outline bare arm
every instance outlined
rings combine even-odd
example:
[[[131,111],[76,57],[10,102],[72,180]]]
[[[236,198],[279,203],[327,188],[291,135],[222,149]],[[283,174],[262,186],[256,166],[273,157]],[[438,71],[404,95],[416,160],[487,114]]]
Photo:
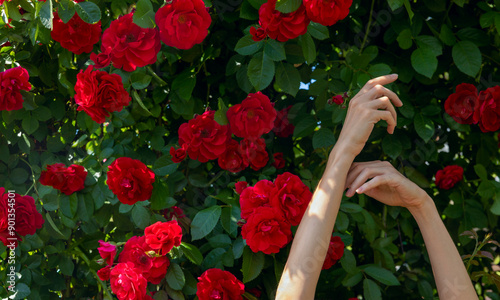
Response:
[[[455,245],[444,225],[433,201],[427,194],[415,184],[399,173],[389,162],[378,162],[353,163],[345,185],[350,188],[345,195],[352,196],[356,192],[365,194],[388,205],[395,206],[402,206],[408,208],[417,222],[423,236],[429,255],[440,299],[447,300],[473,300],[478,298],[461,258]]]
[[[374,126],[380,120],[386,120],[388,124],[388,132],[393,133],[396,123],[396,114],[391,102],[398,106],[403,105],[398,97],[391,91],[381,86],[396,80],[397,76],[383,76],[372,80],[351,100],[343,129],[337,142],[329,157],[326,169],[296,232],[289,256],[278,287],[276,299],[313,299],[317,283],[326,254],[340,204],[348,171],[356,155],[360,153]]]

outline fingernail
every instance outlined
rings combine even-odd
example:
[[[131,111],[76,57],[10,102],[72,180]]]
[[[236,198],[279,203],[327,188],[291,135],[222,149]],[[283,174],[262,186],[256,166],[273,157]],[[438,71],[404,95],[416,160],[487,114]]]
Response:
[[[390,75],[393,77],[398,77],[398,74],[394,73]]]
[[[359,188],[355,191],[359,194],[363,192],[363,189],[361,188]]]

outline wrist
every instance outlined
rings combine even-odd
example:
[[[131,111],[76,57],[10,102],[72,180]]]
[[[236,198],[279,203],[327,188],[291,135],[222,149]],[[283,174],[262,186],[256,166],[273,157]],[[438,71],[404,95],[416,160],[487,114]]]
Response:
[[[429,216],[433,214],[431,213],[437,212],[437,209],[434,202],[432,198],[425,193],[425,194],[426,195],[422,196],[422,199],[419,204],[407,207],[407,208],[416,220],[418,220]]]
[[[350,168],[350,166],[354,160],[357,154],[353,153],[352,149],[351,149],[344,144],[338,143],[336,143],[329,155],[328,162],[328,166],[334,164],[336,164],[340,162],[348,164]]]

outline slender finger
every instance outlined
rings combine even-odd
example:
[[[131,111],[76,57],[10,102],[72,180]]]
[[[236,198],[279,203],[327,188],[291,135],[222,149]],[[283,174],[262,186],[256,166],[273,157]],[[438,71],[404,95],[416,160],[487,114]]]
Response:
[[[388,179],[386,175],[381,175],[383,176],[377,176],[375,177],[371,180],[366,182],[358,188],[356,189],[356,193],[360,194],[365,193],[370,190],[377,187],[387,183],[387,179]]]
[[[360,93],[365,93],[372,88],[377,85],[383,85],[388,84],[395,81],[398,77],[398,75],[396,74],[389,74],[391,75],[386,75],[374,78],[368,81],[363,87],[360,91]]]
[[[373,107],[377,109],[384,109],[390,112],[391,112],[392,115],[397,125],[397,113],[391,102],[390,102],[388,97],[384,96],[384,97],[379,98],[371,101],[370,104]]]
[[[373,115],[377,121],[384,120],[386,121],[388,125],[387,132],[390,134],[392,134],[397,124],[395,119],[394,119],[392,114],[390,111],[384,110],[379,110],[375,112],[374,113]]]
[[[399,107],[403,105],[403,104],[398,95],[389,89],[381,85],[376,85],[366,93],[372,99],[374,99],[379,98],[383,96],[387,96],[395,106]]]
[[[364,183],[369,179],[376,177],[374,176],[382,175],[383,173],[381,169],[377,168],[368,167],[363,169],[360,173],[355,179],[350,186],[347,192],[346,191],[346,196],[350,197],[354,195],[356,190]]]

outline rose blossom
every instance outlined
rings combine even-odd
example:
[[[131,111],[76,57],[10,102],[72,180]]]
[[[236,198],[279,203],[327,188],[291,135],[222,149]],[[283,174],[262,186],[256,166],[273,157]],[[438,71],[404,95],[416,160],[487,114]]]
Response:
[[[101,258],[105,260],[105,261],[108,265],[112,265],[117,252],[117,249],[115,245],[99,240],[100,247],[98,247],[99,255],[100,253]]]
[[[47,165],[46,170],[41,171],[41,175],[39,180],[42,185],[51,186],[55,189],[59,190],[66,195],[70,195],[74,193],[83,189],[85,180],[87,175],[87,172],[83,166],[73,164],[67,167],[62,163],[57,163],[52,165]]]
[[[290,110],[293,106],[291,105],[277,112],[277,115],[274,124],[273,132],[279,137],[287,137],[293,134],[295,126],[290,122],[288,118],[288,114]]]
[[[476,87],[472,84],[462,83],[456,87],[456,92],[450,95],[445,102],[444,106],[446,113],[452,117],[457,123],[464,124],[471,124],[476,123],[473,118],[474,112],[478,107],[479,103],[478,94]]]
[[[256,186],[245,188],[240,195],[241,218],[248,219],[253,213],[253,212],[261,207],[266,206],[270,207],[271,206],[269,198],[273,189],[276,187],[271,181],[267,180],[261,180],[254,185]]]
[[[110,272],[110,284],[112,292],[116,295],[119,300],[142,300],[146,299],[146,294],[147,282],[141,273],[139,273],[132,262],[118,263]]]
[[[186,149],[182,148],[176,149],[173,147],[171,147],[170,152],[169,152],[172,157],[172,162],[177,163],[179,163],[185,159],[187,155]]]
[[[261,251],[266,254],[276,253],[291,240],[291,227],[290,223],[286,221],[281,212],[277,208],[269,207],[261,207],[253,212],[243,226],[241,233],[247,244],[253,252]]]
[[[197,288],[197,292],[196,294],[199,300],[210,300],[214,299],[229,300],[240,300],[244,298],[242,296],[245,291],[244,284],[240,281],[232,274],[230,272],[221,270],[216,268],[212,268],[205,271],[198,279]]]
[[[285,173],[278,175],[274,183],[275,186],[270,197],[271,204],[282,209],[285,215],[285,218],[294,226],[299,224],[306,209],[311,199],[312,194],[307,186],[301,181],[299,177],[286,171]]]
[[[464,171],[462,167],[457,165],[449,165],[451,166],[447,166],[442,170],[438,170],[435,176],[436,180],[435,179],[436,186],[442,189],[446,189],[447,190],[452,188],[457,183],[463,179],[463,175]]]
[[[344,19],[348,15],[350,6],[352,5],[352,0],[303,0],[304,5],[308,16],[310,20],[314,22],[319,23],[325,26],[330,26],[334,24],[338,21]]]
[[[232,133],[238,137],[253,140],[259,138],[264,134],[270,132],[273,128],[277,113],[270,101],[268,97],[260,92],[250,94],[239,104],[237,104],[229,108],[226,114],[229,122]]]
[[[141,28],[133,22],[133,15],[130,13],[111,22],[110,27],[105,30],[102,36],[101,52],[110,55],[114,68],[123,68],[124,71],[130,72],[134,71],[137,67],[142,67],[157,62],[157,55],[161,48],[159,33],[156,29],[150,28]]]
[[[244,153],[241,153],[239,149],[239,144],[236,140],[231,139],[226,148],[226,150],[218,159],[218,163],[221,168],[229,171],[233,173],[236,173],[241,171],[248,167],[249,163],[245,158]]]
[[[227,141],[230,137],[230,133],[227,125],[221,125],[214,120],[215,111],[207,111],[201,115],[199,115],[180,126],[178,131],[179,139],[179,143],[182,148],[186,147],[189,157],[203,163],[217,158],[225,152]]]
[[[478,106],[474,113],[473,119],[475,124],[477,122],[482,132],[492,132],[497,131],[500,127],[500,86],[489,87],[486,91],[481,91],[478,98]]]
[[[107,178],[107,183],[112,192],[117,196],[120,202],[131,205],[139,201],[142,201],[150,199],[152,192],[155,179],[155,175],[145,164],[138,160],[132,159],[128,157],[119,157],[108,167]]]
[[[144,232],[146,240],[145,240],[149,247],[155,250],[159,251],[159,255],[166,255],[174,246],[176,247],[181,244],[182,234],[182,228],[178,224],[176,220],[171,220],[173,221],[163,222],[159,221],[145,228]]]
[[[256,28],[253,26],[252,26],[249,31],[252,36],[253,41],[258,42],[266,38],[267,36],[266,32],[265,31],[263,28]]]
[[[0,187],[0,239],[6,247],[10,242],[6,238],[13,237],[17,237],[18,242],[22,240],[21,236],[31,235],[35,234],[37,229],[40,229],[44,223],[43,217],[38,211],[35,204],[35,200],[30,196],[22,196],[14,192],[14,197],[9,197],[9,193],[6,193],[5,188]],[[8,209],[15,208],[15,236],[10,235],[10,231],[8,225]],[[13,208],[11,205],[14,203]]]
[[[84,53],[88,53],[92,52],[94,44],[98,43],[100,39],[102,30],[101,29],[101,21],[99,21],[95,24],[90,24],[83,21],[76,12],[71,19],[65,24],[59,17],[57,12],[54,12],[53,27],[51,34],[52,39],[60,43],[62,47],[78,55]]]
[[[324,263],[322,267],[322,270],[328,269],[330,268],[340,260],[343,255],[345,246],[343,242],[339,236],[333,236],[330,241],[328,250]]]
[[[155,15],[155,20],[158,27],[161,40],[168,46],[175,47],[179,49],[190,49],[196,44],[200,43],[204,40],[208,33],[208,29],[211,23],[211,17],[206,8],[203,0],[174,0],[169,2],[158,10]]]
[[[241,195],[243,191],[247,188],[248,184],[246,181],[239,181],[235,183],[235,187],[236,193],[237,193]]]
[[[120,111],[129,104],[131,99],[129,94],[124,88],[121,77],[117,74],[109,74],[103,71],[93,70],[93,66],[88,66],[85,71],[82,70],[77,76],[77,81],[75,87],[75,101],[78,106],[79,111],[84,111],[97,123],[102,124],[111,112]]]
[[[181,219],[186,217],[183,210],[179,207],[178,206],[174,206],[163,210],[163,216],[168,220],[173,220],[174,216],[177,219]]]
[[[273,39],[276,39],[281,42],[285,42],[291,39],[297,38],[297,37],[306,33],[310,20],[307,16],[305,8],[302,3],[296,11],[289,13],[282,13],[276,10],[275,7],[277,0],[269,0],[259,8],[259,23],[266,32],[269,37]]]
[[[285,167],[285,164],[286,162],[283,156],[283,153],[281,152],[273,154],[274,160],[275,161],[271,164],[277,169],[281,169]]]
[[[239,147],[239,151],[251,167],[252,169],[256,171],[264,167],[267,163],[269,159],[268,154],[266,150],[266,145],[264,139],[259,138],[253,141],[245,139],[241,140]]]
[[[112,267],[109,265],[106,266],[102,268],[97,271],[97,274],[100,280],[105,281],[109,280],[110,276],[110,271],[111,273]]]
[[[102,68],[107,67],[111,62],[111,55],[110,57],[109,53],[98,53],[100,54],[91,53],[90,58],[94,63],[94,67],[99,69]]]
[[[30,91],[31,89],[31,85],[28,81],[29,79],[29,75],[27,70],[19,66],[9,69],[5,70],[4,72],[0,72],[0,110],[8,110],[6,111],[18,110],[22,108],[24,100],[20,92],[21,90]]]
[[[123,250],[120,254],[118,260],[121,263],[132,262],[138,272],[142,274],[146,280],[154,284],[159,284],[166,274],[170,263],[168,257],[164,255],[160,255],[146,243],[146,236],[137,237],[139,236],[132,236],[125,244]]]

